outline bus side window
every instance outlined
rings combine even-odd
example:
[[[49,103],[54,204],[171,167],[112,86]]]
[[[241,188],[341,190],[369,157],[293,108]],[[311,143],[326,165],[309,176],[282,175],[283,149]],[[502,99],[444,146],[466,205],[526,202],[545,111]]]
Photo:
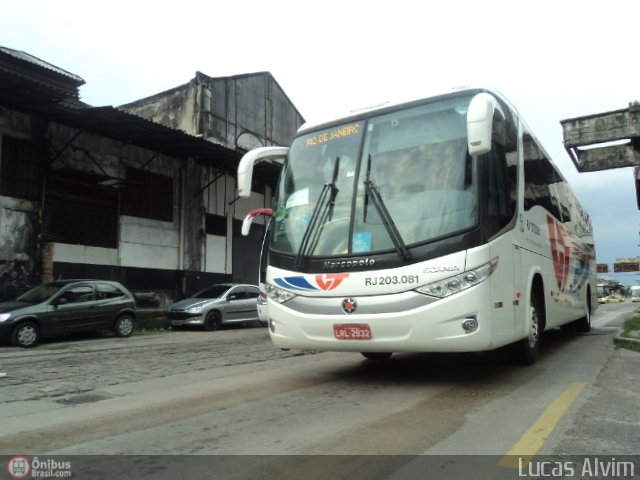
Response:
[[[523,135],[524,171],[525,182],[524,201],[524,208],[526,212],[536,206],[543,207],[558,220],[562,221],[561,207],[557,198],[557,187],[565,182],[545,154],[538,146],[534,139],[526,132]]]
[[[488,212],[489,236],[491,236],[499,231],[509,223],[515,214],[516,206],[516,166],[508,166],[507,162],[507,158],[504,147],[495,143],[492,149],[488,156],[487,180],[488,192],[487,203],[488,201]]]
[[[488,196],[487,200],[489,237],[498,232],[508,224],[514,216],[516,211],[517,181],[517,131],[510,116],[505,120],[501,120],[494,125],[494,139],[492,149],[488,155],[487,180]]]

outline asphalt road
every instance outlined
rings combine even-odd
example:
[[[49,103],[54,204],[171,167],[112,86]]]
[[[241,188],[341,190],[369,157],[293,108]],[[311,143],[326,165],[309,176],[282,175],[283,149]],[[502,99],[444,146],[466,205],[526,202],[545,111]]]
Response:
[[[211,478],[286,478],[302,478],[424,478],[426,470],[447,473],[446,478],[475,478],[469,474],[520,455],[535,466],[535,459],[569,455],[636,456],[640,442],[639,387],[640,354],[613,347],[613,336],[634,304],[603,305],[594,317],[590,334],[567,336],[555,330],[545,334],[540,361],[529,368],[512,365],[503,351],[486,354],[395,354],[387,364],[368,361],[356,354],[283,351],[273,348],[265,328],[240,328],[217,331],[155,332],[122,339],[94,335],[49,341],[30,351],[0,346],[0,404],[0,455],[51,456],[73,459],[76,472],[89,472],[85,478],[131,478],[132,469],[143,469],[134,476],[150,478],[176,478],[175,468]],[[494,478],[520,478],[523,472],[513,465],[490,475]],[[462,468],[455,475],[446,465]]]

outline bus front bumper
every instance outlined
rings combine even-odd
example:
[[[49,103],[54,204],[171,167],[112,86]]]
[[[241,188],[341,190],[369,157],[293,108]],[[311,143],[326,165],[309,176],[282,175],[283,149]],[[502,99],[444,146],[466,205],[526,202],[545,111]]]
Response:
[[[344,312],[342,307],[343,297],[326,298],[310,297],[297,297],[296,303],[286,302],[282,304],[269,301],[269,329],[273,343],[280,348],[323,351],[388,352],[461,352],[484,351],[493,349],[489,305],[489,283],[478,285],[468,290],[443,299],[434,299],[413,291],[393,295],[356,297],[357,310],[350,314]],[[344,333],[355,332],[356,339]],[[377,304],[381,313],[374,312]]]

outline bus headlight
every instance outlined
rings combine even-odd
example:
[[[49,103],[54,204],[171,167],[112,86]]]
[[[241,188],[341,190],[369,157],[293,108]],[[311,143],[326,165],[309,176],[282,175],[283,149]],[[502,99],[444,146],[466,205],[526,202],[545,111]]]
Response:
[[[270,298],[278,303],[283,303],[295,297],[296,295],[287,291],[267,283],[265,287],[269,298]]]
[[[498,263],[498,258],[496,258],[481,266],[471,270],[466,271],[458,275],[434,282],[415,289],[417,292],[439,298],[444,298],[472,287],[486,280],[497,267]]]

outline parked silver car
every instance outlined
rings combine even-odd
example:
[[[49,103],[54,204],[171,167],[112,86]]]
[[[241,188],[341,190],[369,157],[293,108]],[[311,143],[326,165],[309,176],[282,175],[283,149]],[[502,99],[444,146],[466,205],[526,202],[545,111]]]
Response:
[[[183,300],[176,302],[170,306],[167,315],[173,328],[196,325],[201,326],[207,331],[217,330],[222,324],[253,321],[258,322],[257,301],[260,293],[258,286],[243,284],[216,284],[208,287]]]

